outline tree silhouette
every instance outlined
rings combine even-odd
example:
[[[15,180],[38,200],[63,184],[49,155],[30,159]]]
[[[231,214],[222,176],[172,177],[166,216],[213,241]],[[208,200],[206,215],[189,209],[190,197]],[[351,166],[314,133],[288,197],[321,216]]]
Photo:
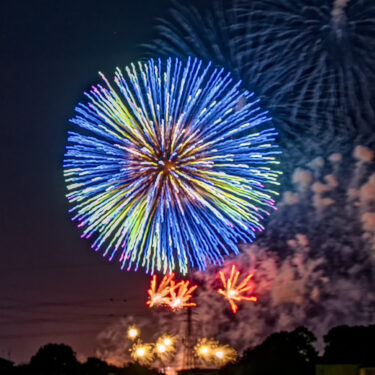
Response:
[[[3,358],[0,358],[0,374],[4,375],[13,374],[14,374],[14,364],[13,362]]]
[[[266,339],[262,344],[252,349],[247,350],[237,364],[223,368],[220,374],[247,375],[299,375],[303,374],[305,375],[314,374],[314,369],[317,353],[312,343],[317,340],[312,332],[302,326],[291,332],[281,332],[273,334]]]
[[[157,371],[143,366],[139,364],[135,363],[132,363],[128,364],[124,369],[123,375],[157,375],[158,373]]]
[[[81,366],[81,374],[84,375],[107,375],[111,367],[105,362],[97,358],[88,358],[86,362]]]
[[[41,374],[52,374],[57,375],[64,374],[74,374],[78,373],[79,364],[73,351],[71,347],[63,344],[47,344],[39,349],[39,351],[31,358],[30,365],[31,369]]]
[[[323,358],[324,363],[339,364],[357,364],[367,366],[375,366],[375,347],[374,343],[375,333],[375,325],[366,326],[355,326],[351,327],[343,325],[331,329],[324,338],[326,344],[325,351]]]

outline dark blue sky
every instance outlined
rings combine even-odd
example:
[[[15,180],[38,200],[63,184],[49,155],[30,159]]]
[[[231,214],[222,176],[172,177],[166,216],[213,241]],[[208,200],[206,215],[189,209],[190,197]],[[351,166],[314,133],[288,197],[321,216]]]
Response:
[[[154,36],[155,18],[166,16],[169,0],[113,0],[103,1],[81,0],[20,0],[0,2],[0,100],[1,116],[0,133],[1,187],[0,238],[0,357],[27,362],[40,346],[50,342],[64,342],[80,353],[92,355],[96,335],[118,315],[134,314],[141,316],[148,314],[145,303],[148,278],[141,273],[121,272],[117,264],[110,264],[90,249],[88,242],[81,240],[79,231],[69,219],[62,169],[62,164],[67,130],[73,127],[68,121],[78,100],[83,100],[82,92],[98,80],[98,70],[111,77],[116,65],[121,67],[145,55],[140,44],[151,40]],[[197,4],[202,2],[189,0],[189,3]]]

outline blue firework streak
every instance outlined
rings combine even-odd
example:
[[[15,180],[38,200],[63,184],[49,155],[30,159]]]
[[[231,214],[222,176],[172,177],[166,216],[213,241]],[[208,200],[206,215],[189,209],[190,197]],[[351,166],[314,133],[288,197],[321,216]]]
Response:
[[[245,83],[246,88],[256,93],[278,121],[276,125],[284,137],[283,142],[293,141],[290,150],[296,149],[295,139],[305,149],[305,137],[313,138],[324,149],[339,135],[349,140],[360,131],[366,132],[366,138],[371,135],[375,118],[375,63],[375,5],[374,1],[358,0],[289,0],[285,1],[263,0],[234,0],[227,6],[224,1],[214,2],[213,9],[205,12],[193,7],[180,5],[176,2],[171,11],[171,17],[161,20],[158,26],[159,38],[146,47],[153,52],[183,56],[196,56],[206,61],[213,61],[226,67]]]
[[[76,109],[77,114],[72,122],[90,132],[92,136],[69,132],[68,143],[64,164],[64,174],[69,192],[66,196],[74,206],[71,210],[83,231],[82,237],[94,238],[92,246],[95,250],[101,249],[110,260],[116,256],[125,268],[144,266],[147,272],[158,270],[169,273],[176,268],[184,274],[191,266],[203,270],[208,263],[221,264],[225,254],[238,253],[237,244],[241,241],[253,241],[256,231],[263,229],[261,219],[274,205],[272,185],[277,185],[278,172],[271,169],[277,163],[274,156],[280,152],[273,143],[277,134],[274,128],[266,126],[271,120],[252,93],[240,90],[240,82],[235,83],[229,74],[209,64],[205,66],[197,59],[189,60],[184,64],[178,60],[167,59],[166,64],[153,60],[126,68],[126,78],[118,68],[115,75],[116,91],[102,74],[105,86],[95,85],[87,95],[89,104],[79,104]]]
[[[375,82],[375,5],[374,1],[356,0],[302,0],[292,0],[275,2],[270,0],[260,0],[257,15],[267,15],[267,19],[263,22],[264,31],[268,36],[266,47],[270,52],[276,54],[285,66],[291,67],[286,79],[293,79],[293,89],[299,92],[293,112],[294,116],[302,107],[309,108],[313,117],[323,113],[321,130],[328,126],[334,126],[342,131],[372,130],[375,118],[375,100],[373,87]]]

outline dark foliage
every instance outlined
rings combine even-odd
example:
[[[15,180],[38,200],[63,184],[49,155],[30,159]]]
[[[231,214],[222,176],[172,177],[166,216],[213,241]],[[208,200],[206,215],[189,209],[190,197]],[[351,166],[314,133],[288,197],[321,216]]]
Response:
[[[131,363],[126,367],[118,374],[131,375],[156,375],[159,373],[155,370],[153,370],[135,363]]]
[[[221,374],[226,375],[232,374],[237,375],[272,375],[276,374],[281,375],[298,375],[303,374],[305,375],[314,374],[317,354],[313,344],[316,339],[312,332],[303,327],[300,327],[292,332],[282,332],[273,334],[266,339],[262,344],[252,349],[247,350],[237,364],[226,367],[222,369]]]
[[[331,329],[324,338],[326,344],[325,351],[323,358],[324,363],[339,364],[357,364],[365,366],[375,366],[375,347],[374,343],[375,337],[375,325],[367,326],[355,326],[351,327],[343,325]]]
[[[183,373],[190,374],[251,375],[313,375],[315,371],[315,364],[320,363],[340,365],[348,364],[357,365],[357,368],[375,366],[375,347],[373,343],[375,335],[375,324],[367,327],[361,326],[352,327],[342,326],[331,329],[324,338],[326,345],[324,356],[318,359],[317,352],[313,345],[316,340],[314,334],[304,327],[300,327],[291,332],[280,332],[271,335],[261,344],[246,351],[242,357],[236,363],[226,366],[219,370],[204,370],[200,369],[188,370]],[[0,375],[141,375],[157,375],[158,371],[132,363],[123,368],[112,366],[97,358],[89,358],[83,365],[77,361],[74,351],[68,346],[61,344],[48,344],[40,349],[32,358],[29,365],[13,366],[12,362],[0,359]]]
[[[99,359],[95,358],[88,358],[86,362],[81,367],[81,374],[84,375],[107,375],[109,371],[111,366],[110,366],[105,362]]]
[[[31,359],[30,364],[30,368],[34,371],[39,374],[57,374],[61,375],[70,374],[78,374],[79,363],[76,358],[75,354],[72,349],[68,346],[63,344],[49,344],[39,349],[39,350]]]
[[[4,367],[0,367],[0,375],[94,375],[156,375],[157,371],[142,366],[138,364],[130,364],[123,368],[109,365],[105,362],[96,358],[88,358],[86,362],[82,364],[77,361],[74,351],[68,346],[61,344],[48,344],[40,349],[31,359],[30,364],[17,366],[12,366],[12,362],[3,360]]]

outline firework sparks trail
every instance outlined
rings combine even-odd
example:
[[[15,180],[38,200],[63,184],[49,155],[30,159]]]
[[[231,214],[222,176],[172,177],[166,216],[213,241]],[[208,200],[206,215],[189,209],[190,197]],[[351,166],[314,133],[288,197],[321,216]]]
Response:
[[[135,343],[134,343],[130,350],[131,354],[131,356],[133,359],[141,364],[146,365],[151,364],[154,358],[154,348],[153,344],[148,343],[144,343],[140,340],[139,340]]]
[[[158,287],[157,284],[157,274],[153,275],[151,282],[150,288],[148,292],[149,297],[146,303],[151,309],[153,307],[167,305],[169,302],[169,298],[170,292],[171,282],[174,277],[174,273],[173,273],[169,275],[164,275],[164,276]]]
[[[278,50],[277,58],[290,68],[289,77],[295,76],[293,87],[299,94],[292,115],[295,119],[298,111],[309,108],[314,117],[322,115],[323,126],[333,126],[344,134],[348,131],[368,129],[374,117],[375,109],[373,102],[374,93],[371,86],[375,77],[374,60],[375,26],[373,19],[375,12],[375,4],[370,2],[343,0],[324,0],[320,3],[313,0],[304,0],[304,6],[299,6],[300,2],[296,0],[274,2],[270,0],[262,0],[257,13],[267,15],[267,20],[263,23],[265,31],[269,36],[269,42],[266,47],[274,53]]]
[[[339,149],[327,157],[311,158],[296,168],[288,184],[289,189],[284,193],[277,212],[268,223],[266,233],[253,245],[245,245],[240,256],[225,263],[228,275],[233,264],[245,274],[253,273],[256,277],[256,295],[260,297],[258,303],[243,303],[238,310],[235,319],[228,319],[228,309],[223,306],[223,296],[211,291],[218,281],[217,268],[193,275],[201,287],[196,299],[197,305],[196,312],[199,316],[203,335],[227,342],[241,352],[248,348],[244,343],[260,344],[266,337],[275,332],[292,330],[303,325],[312,331],[318,338],[319,350],[323,349],[323,336],[337,324],[372,324],[374,317],[373,307],[375,299],[374,285],[375,237],[375,179],[374,170],[375,150],[358,145],[348,153],[341,153]],[[269,321],[275,322],[271,327]]]
[[[237,356],[237,351],[233,348],[228,345],[219,345],[214,352],[214,356],[215,360],[214,359],[215,364],[219,367],[221,367],[228,363],[233,362],[236,360]]]
[[[248,301],[257,302],[257,297],[248,295],[253,288],[253,286],[249,283],[253,276],[253,274],[250,274],[246,277],[238,284],[238,280],[241,272],[237,270],[235,265],[232,265],[231,272],[229,277],[227,280],[223,271],[219,271],[220,278],[223,285],[224,289],[219,288],[218,292],[226,298],[229,302],[232,310],[235,315],[238,309],[236,302],[238,303],[242,301]]]
[[[228,345],[222,345],[217,341],[213,339],[205,338],[201,338],[197,343],[194,348],[194,353],[197,358],[201,364],[220,366],[223,366],[228,363],[236,360],[237,356],[236,350]]]
[[[255,245],[244,245],[239,257],[228,260],[224,266],[225,274],[229,275],[233,264],[246,275],[252,273],[256,276],[256,295],[260,297],[258,303],[242,303],[235,316],[229,316],[227,302],[223,303],[223,295],[211,291],[217,289],[218,275],[216,266],[204,272],[196,272],[193,277],[199,285],[199,290],[194,299],[197,303],[196,314],[201,336],[214,337],[221,342],[227,343],[242,353],[251,345],[260,345],[270,334],[281,331],[291,331],[300,326],[305,326],[318,337],[318,349],[323,351],[323,337],[330,329],[338,324],[357,325],[368,325],[374,322],[375,286],[375,260],[375,150],[358,145],[348,153],[341,153],[340,149],[335,150],[329,157],[311,158],[299,166],[287,184],[288,188],[279,204],[279,209],[267,224],[267,230]],[[157,314],[155,326],[162,328],[163,332],[172,332],[183,336],[186,323],[173,321],[167,311]],[[117,345],[124,340],[125,333],[116,326],[113,330]]]
[[[371,1],[349,0],[261,0],[257,1],[233,0],[228,7],[224,1],[215,1],[213,7],[207,11],[175,1],[169,15],[157,24],[158,37],[145,47],[152,53],[184,57],[193,56],[225,66],[244,82],[245,86],[261,98],[273,115],[287,154],[286,163],[294,157],[306,157],[306,149],[321,153],[333,144],[352,145],[352,138],[358,134],[358,129],[364,135],[362,142],[374,141],[373,132],[375,120],[375,64],[375,3]]]
[[[173,360],[174,356],[176,355],[177,347],[176,348],[177,341],[177,337],[175,336],[165,334],[161,336],[156,340],[155,349],[156,355],[164,362],[165,362]]]
[[[161,306],[166,306],[170,308],[174,311],[182,309],[186,307],[193,307],[197,305],[193,302],[190,301],[194,292],[197,288],[197,286],[193,286],[189,287],[190,282],[187,280],[182,280],[177,283],[174,279],[174,274],[169,275],[165,275],[160,284],[157,288],[157,275],[152,276],[150,288],[148,291],[149,297],[146,303],[150,308]]]
[[[172,279],[171,284],[170,293],[170,297],[168,302],[168,306],[174,311],[182,309],[188,307],[196,307],[196,302],[191,302],[192,296],[194,292],[198,286],[196,285],[189,287],[190,282],[188,280],[175,283]]]

